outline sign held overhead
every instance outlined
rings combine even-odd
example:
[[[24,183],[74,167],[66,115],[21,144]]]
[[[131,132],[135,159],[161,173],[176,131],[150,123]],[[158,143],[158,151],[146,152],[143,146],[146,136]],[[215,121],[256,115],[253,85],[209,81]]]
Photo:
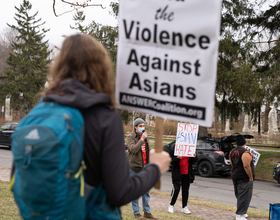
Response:
[[[176,156],[182,156],[193,157],[193,155],[196,151],[196,145],[198,133],[198,130],[199,126],[195,124],[192,124],[178,123],[176,139],[175,143],[174,154]]]
[[[199,124],[203,126],[211,126],[213,113],[218,51],[221,5],[221,0],[179,0],[122,0],[120,4],[119,39],[116,85],[116,100],[119,108],[142,112],[155,115],[159,117]]]

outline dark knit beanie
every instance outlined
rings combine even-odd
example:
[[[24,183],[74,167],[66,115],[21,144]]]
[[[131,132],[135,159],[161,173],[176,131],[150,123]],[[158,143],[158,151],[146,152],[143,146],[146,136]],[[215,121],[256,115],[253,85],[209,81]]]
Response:
[[[246,144],[246,141],[243,135],[237,135],[236,138],[236,142],[237,146],[242,146]]]
[[[145,121],[141,118],[137,118],[134,122],[134,127],[137,127],[139,124],[144,123],[145,125]]]

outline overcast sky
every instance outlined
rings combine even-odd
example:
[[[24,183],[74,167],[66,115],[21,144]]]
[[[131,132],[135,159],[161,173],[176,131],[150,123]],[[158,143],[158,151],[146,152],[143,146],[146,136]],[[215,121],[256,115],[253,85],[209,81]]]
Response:
[[[72,20],[74,12],[67,13],[58,17],[55,16],[53,12],[53,0],[28,0],[32,5],[32,9],[29,15],[33,15],[36,11],[40,11],[39,12],[36,19],[42,18],[42,21],[46,21],[44,28],[51,30],[46,34],[46,40],[50,40],[49,41],[51,45],[60,46],[63,40],[62,35],[67,35],[75,33],[75,30],[70,29],[69,25],[74,26],[74,21]],[[109,6],[110,2],[115,0],[92,0],[90,4],[101,4],[107,9],[103,9],[100,7],[88,7],[84,9],[86,16],[86,20],[83,24],[89,24],[93,20],[99,23],[115,26],[117,25],[117,20],[108,12],[112,10]],[[16,21],[14,18],[17,11],[14,7],[15,5],[19,8],[23,1],[24,0],[8,0],[5,4],[1,11],[0,16],[0,32],[1,32],[8,27],[6,23],[17,25]],[[61,2],[61,0],[56,0],[56,13],[59,14],[63,13],[72,9],[69,5]],[[85,0],[75,0],[75,2],[83,3]],[[69,0],[69,2],[74,2],[71,0]]]
[[[47,23],[43,26],[46,28],[51,30],[46,34],[46,39],[50,41],[50,45],[60,46],[64,38],[63,39],[62,35],[67,35],[75,33],[75,30],[70,29],[69,25],[74,26],[74,21],[72,20],[74,12],[67,13],[60,16],[56,17],[53,12],[53,0],[29,0],[32,5],[32,9],[29,15],[33,15],[36,11],[40,11],[36,19],[43,18],[41,19]],[[93,20],[99,23],[104,24],[115,26],[117,25],[117,19],[108,13],[112,10],[109,6],[110,2],[118,0],[91,0],[91,4],[101,4],[107,9],[103,9],[100,7],[88,7],[84,9],[86,16],[86,20],[84,24],[88,24]],[[16,12],[17,12],[14,6],[20,7],[20,4],[22,4],[23,0],[7,0],[4,7],[2,9],[0,15],[0,33],[7,27],[6,23],[17,25],[17,24],[14,18]],[[59,14],[63,13],[72,9],[69,5],[61,2],[61,0],[56,0],[56,13]],[[82,3],[87,0],[69,0],[69,2],[77,2]],[[268,0],[268,2],[274,2],[278,0]],[[266,7],[261,7],[264,9]]]

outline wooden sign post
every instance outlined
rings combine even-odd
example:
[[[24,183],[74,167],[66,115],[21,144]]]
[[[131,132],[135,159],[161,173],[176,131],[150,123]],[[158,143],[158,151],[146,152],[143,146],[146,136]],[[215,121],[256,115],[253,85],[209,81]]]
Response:
[[[162,152],[163,148],[163,123],[164,119],[159,117],[156,117],[155,135],[155,152],[158,153]],[[154,187],[157,189],[160,189],[161,187],[161,181],[160,179]]]

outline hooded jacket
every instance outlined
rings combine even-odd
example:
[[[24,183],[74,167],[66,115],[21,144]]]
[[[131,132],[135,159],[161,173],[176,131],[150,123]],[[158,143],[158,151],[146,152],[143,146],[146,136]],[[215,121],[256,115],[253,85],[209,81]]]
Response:
[[[150,164],[145,167],[139,175],[130,178],[130,171],[128,162],[125,153],[124,136],[121,118],[110,104],[110,98],[107,94],[101,93],[96,93],[81,83],[73,79],[68,79],[63,81],[62,86],[63,95],[49,94],[44,99],[48,101],[54,101],[61,104],[77,108],[82,112],[84,118],[85,126],[84,153],[84,158],[87,168],[85,171],[85,179],[86,183],[94,187],[98,187],[101,182],[106,192],[108,202],[114,206],[118,207],[138,198],[156,184],[160,177],[160,171],[158,166],[154,164]]]

